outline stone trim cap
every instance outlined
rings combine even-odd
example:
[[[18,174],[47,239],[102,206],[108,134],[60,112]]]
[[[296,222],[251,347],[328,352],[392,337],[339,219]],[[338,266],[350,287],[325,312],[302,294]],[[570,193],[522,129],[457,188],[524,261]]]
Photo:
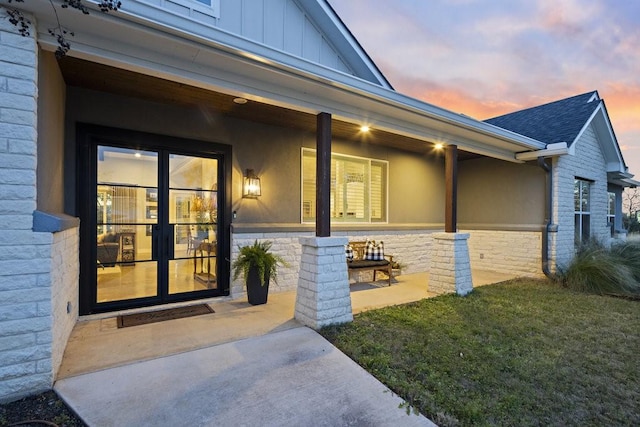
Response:
[[[63,213],[51,213],[35,210],[33,213],[33,232],[58,232],[77,227],[79,226],[80,222],[79,218],[74,217]]]

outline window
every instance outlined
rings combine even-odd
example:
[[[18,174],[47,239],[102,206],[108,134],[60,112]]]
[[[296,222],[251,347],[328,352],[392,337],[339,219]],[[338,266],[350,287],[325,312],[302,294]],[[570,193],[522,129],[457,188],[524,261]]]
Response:
[[[588,240],[590,236],[590,182],[579,179],[575,179],[574,184],[574,196],[575,218],[575,243],[578,245]]]
[[[615,215],[616,195],[612,192],[608,192],[608,202],[607,223],[611,232],[611,237],[614,237],[615,229]]]
[[[330,213],[332,221],[337,222],[370,223],[387,221],[388,163],[385,161],[332,153],[331,167]],[[315,222],[316,174],[316,150],[302,148],[302,222]]]

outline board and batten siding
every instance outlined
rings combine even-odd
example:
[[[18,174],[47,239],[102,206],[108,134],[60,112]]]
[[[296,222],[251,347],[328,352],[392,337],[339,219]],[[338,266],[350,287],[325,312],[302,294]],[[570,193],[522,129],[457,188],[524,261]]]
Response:
[[[337,51],[329,42],[304,10],[293,0],[220,0],[220,15],[214,24],[219,28],[301,58],[350,74],[354,74],[343,61]]]
[[[210,6],[194,0],[131,0],[127,3],[130,9],[136,5],[150,5],[158,9],[147,17],[155,18],[157,12],[167,12],[181,18],[189,18],[197,22],[269,47],[281,52],[352,75],[357,75],[336,47],[331,44],[330,40],[314,22],[311,16],[294,0],[210,0]],[[183,26],[178,19],[168,24],[178,27]]]

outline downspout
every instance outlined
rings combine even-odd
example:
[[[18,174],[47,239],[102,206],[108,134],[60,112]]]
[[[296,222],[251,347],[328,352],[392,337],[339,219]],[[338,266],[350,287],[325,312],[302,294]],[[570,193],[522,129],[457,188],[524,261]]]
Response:
[[[553,202],[553,185],[552,170],[549,164],[545,161],[544,157],[538,157],[537,160],[538,165],[546,172],[546,210],[545,229],[542,235],[542,270],[546,277],[553,279],[554,277],[550,271],[549,266],[549,256],[548,252],[549,246],[549,234],[551,231],[552,226]]]

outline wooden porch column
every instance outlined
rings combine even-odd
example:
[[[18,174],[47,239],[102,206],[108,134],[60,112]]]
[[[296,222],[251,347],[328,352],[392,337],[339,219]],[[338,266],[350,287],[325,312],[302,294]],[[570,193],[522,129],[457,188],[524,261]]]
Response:
[[[317,142],[316,183],[316,237],[330,237],[330,190],[331,168],[331,114],[327,113],[321,113],[317,115]]]
[[[316,237],[301,237],[299,240],[302,246],[302,254],[300,263],[294,315],[296,320],[311,328],[318,329],[326,325],[349,322],[353,320],[347,265],[345,261],[345,248],[348,239],[344,237],[330,237],[331,148],[331,114],[321,112],[317,117],[316,188]]]
[[[445,232],[454,233],[457,231],[457,145],[447,145],[445,148],[445,174],[446,184],[445,207]]]

